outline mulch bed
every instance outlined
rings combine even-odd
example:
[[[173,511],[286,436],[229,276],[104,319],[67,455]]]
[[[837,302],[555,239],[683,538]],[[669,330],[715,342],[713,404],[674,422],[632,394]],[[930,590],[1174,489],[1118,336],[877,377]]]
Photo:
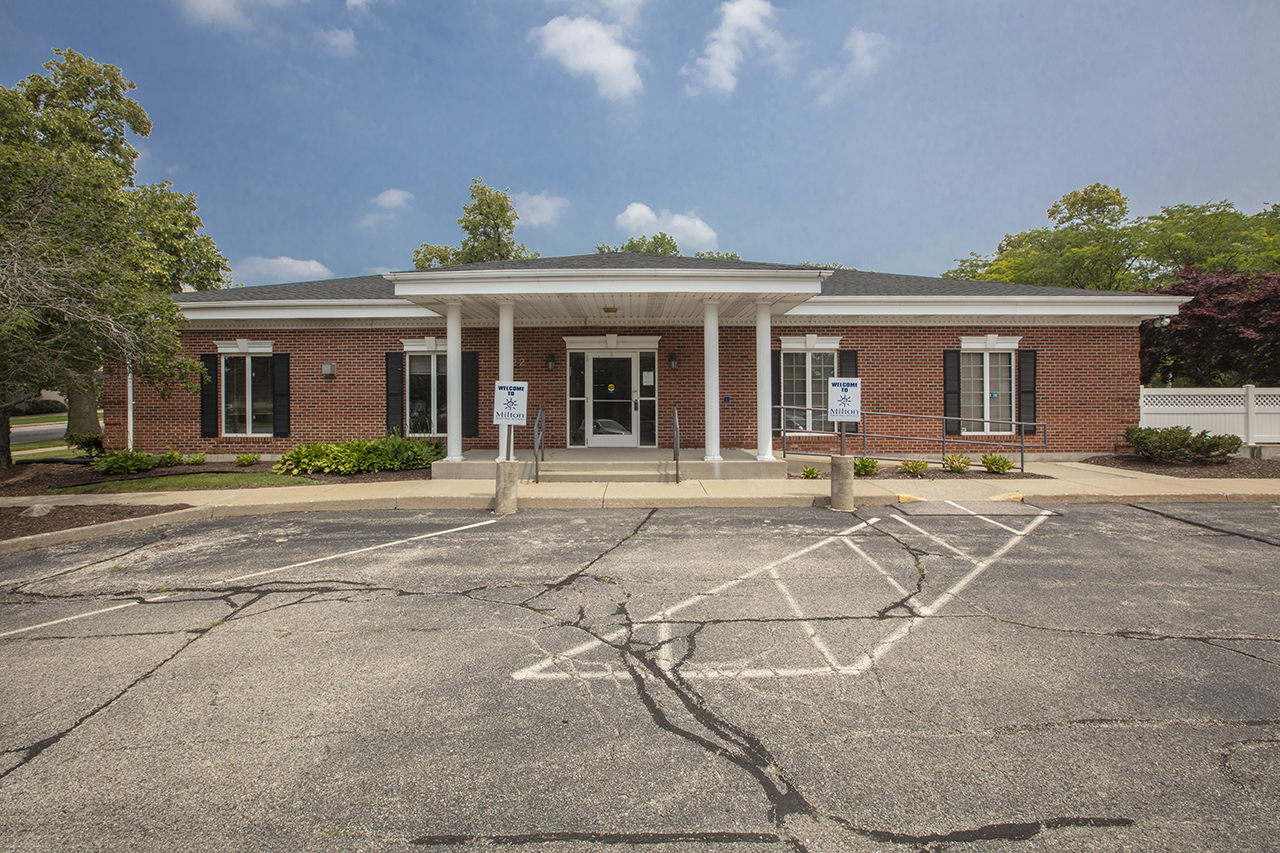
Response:
[[[189,508],[190,504],[154,505],[129,505],[107,504],[96,505],[57,506],[48,514],[37,517],[21,517],[27,507],[0,507],[0,541],[131,518],[137,518]]]
[[[178,466],[153,470],[144,474],[107,476],[92,471],[85,460],[51,460],[23,462],[19,456],[13,469],[0,472],[0,497],[29,497],[47,494],[51,489],[95,483],[148,478],[155,480],[155,490],[164,490],[164,476],[175,474],[269,472],[273,463],[262,462],[244,468],[233,462]],[[191,505],[146,506],[117,504],[59,506],[52,512],[42,517],[24,518],[19,515],[26,507],[0,508],[0,540],[161,513],[186,508]],[[307,479],[335,483],[356,483],[430,479],[430,469],[346,475],[320,473],[307,475]]]
[[[1280,478],[1280,459],[1257,459],[1234,457],[1221,464],[1199,464],[1177,465],[1146,460],[1133,454],[1092,456],[1084,461],[1089,464],[1139,472],[1187,478],[1225,478],[1229,479]]]

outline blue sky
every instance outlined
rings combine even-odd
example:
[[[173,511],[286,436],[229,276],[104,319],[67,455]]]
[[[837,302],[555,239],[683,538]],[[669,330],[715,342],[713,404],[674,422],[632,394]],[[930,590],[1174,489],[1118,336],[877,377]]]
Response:
[[[83,0],[9,0],[0,7],[0,84],[12,86],[65,46],[123,69],[155,127],[140,140],[139,181],[171,180],[179,191],[197,193],[205,227],[233,266],[237,283],[258,284],[410,268],[419,242],[454,243],[472,177],[511,191],[521,216],[516,238],[546,256],[591,253],[595,244],[665,229],[685,250],[726,249],[756,261],[833,263],[889,272],[937,276],[970,251],[990,252],[1004,234],[1046,224],[1045,209],[1064,193],[1100,180],[1126,192],[1135,214],[1155,213],[1161,205],[1228,199],[1250,214],[1280,197],[1280,2],[1243,0],[1127,2],[739,0]]]

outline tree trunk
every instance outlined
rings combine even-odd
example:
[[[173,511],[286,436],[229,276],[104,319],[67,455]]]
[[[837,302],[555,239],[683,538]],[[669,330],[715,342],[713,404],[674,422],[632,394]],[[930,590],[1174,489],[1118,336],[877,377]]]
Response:
[[[0,471],[13,468],[11,449],[10,421],[11,417],[9,409],[0,407]]]
[[[102,429],[97,414],[98,378],[96,374],[88,374],[80,378],[78,383],[67,388],[68,420],[65,436],[90,434],[101,435]]]

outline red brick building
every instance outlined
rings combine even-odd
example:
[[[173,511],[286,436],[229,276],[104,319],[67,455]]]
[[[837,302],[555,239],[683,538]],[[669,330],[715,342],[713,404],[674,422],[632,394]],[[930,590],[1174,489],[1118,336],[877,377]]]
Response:
[[[495,458],[501,429],[491,423],[495,381],[528,381],[529,422],[543,410],[548,448],[670,448],[678,412],[681,446],[710,461],[731,449],[767,463],[776,458],[784,427],[789,449],[833,450],[826,413],[829,378],[860,377],[864,423],[867,439],[871,453],[940,453],[939,439],[1026,444],[1037,453],[1064,459],[1111,451],[1138,417],[1140,321],[1177,312],[1180,298],[822,269],[748,262],[614,253],[494,263],[175,295],[190,323],[182,338],[188,352],[203,361],[211,379],[198,394],[177,392],[167,399],[117,373],[106,382],[107,447],[273,456],[295,445],[399,433],[443,439],[450,459]],[[532,426],[514,428],[515,448],[532,447]],[[849,452],[862,452],[860,434]]]

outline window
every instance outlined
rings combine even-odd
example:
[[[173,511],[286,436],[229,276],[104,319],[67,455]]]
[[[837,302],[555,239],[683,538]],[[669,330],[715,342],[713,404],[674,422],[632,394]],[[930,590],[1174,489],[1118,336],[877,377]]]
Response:
[[[836,427],[827,417],[829,379],[837,376],[837,352],[841,338],[835,336],[806,335],[802,336],[782,336],[781,341],[781,389],[780,400],[787,430],[833,431]]]
[[[981,433],[1011,433],[1013,429],[1013,352],[961,352],[960,416],[962,432]]]
[[[224,435],[274,435],[273,355],[222,355],[222,406],[223,418],[222,431]]]
[[[436,354],[406,354],[407,363],[406,376],[407,390],[406,397],[408,432],[409,436],[442,435],[447,433],[447,358],[444,353]]]
[[[1021,337],[1006,337],[995,335],[961,337],[961,350],[959,354],[959,404],[960,432],[995,434],[1013,432],[1015,391],[1015,354]]]

